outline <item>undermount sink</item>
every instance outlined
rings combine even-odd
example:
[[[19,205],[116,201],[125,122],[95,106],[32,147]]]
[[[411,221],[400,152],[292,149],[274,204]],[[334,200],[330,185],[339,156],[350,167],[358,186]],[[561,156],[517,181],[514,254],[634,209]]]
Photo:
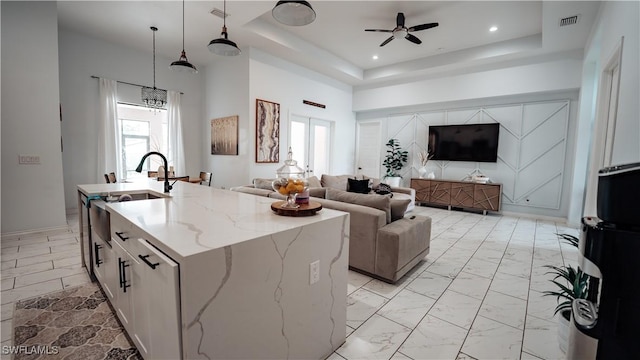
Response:
[[[90,210],[89,212],[91,228],[95,233],[97,235],[109,244],[110,242],[110,219],[105,208],[106,203],[120,202],[119,198],[126,193],[121,193],[119,194],[104,197],[104,200],[94,200],[90,202]],[[142,193],[136,193],[128,194],[131,198],[123,202],[154,199],[169,197],[153,192],[144,192]]]
[[[132,198],[123,201],[132,201],[164,198],[169,196],[162,195],[158,193],[150,192],[145,192],[143,193],[134,193],[130,194],[126,193]],[[120,202],[120,197],[126,194],[124,193],[116,195],[108,196],[107,195],[106,202]]]

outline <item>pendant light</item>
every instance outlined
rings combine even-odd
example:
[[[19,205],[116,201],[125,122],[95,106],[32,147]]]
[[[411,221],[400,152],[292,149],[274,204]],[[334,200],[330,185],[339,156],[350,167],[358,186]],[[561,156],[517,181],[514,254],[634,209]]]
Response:
[[[182,40],[183,48],[180,56],[178,60],[171,63],[170,68],[177,71],[183,72],[196,73],[198,72],[195,66],[190,63],[189,62],[186,56],[185,48],[184,43],[185,29],[184,31],[185,23],[185,17],[184,13],[185,13],[184,9],[185,1],[183,0],[182,13],[182,20],[183,24],[182,35]]]
[[[279,22],[286,25],[295,26],[301,26],[310,24],[315,20],[316,14],[308,1],[278,1],[276,5],[272,10],[272,16]]]
[[[223,25],[221,35],[221,37],[213,40],[209,43],[208,48],[211,52],[218,55],[229,56],[234,56],[238,55],[242,52],[233,41],[228,40],[228,35],[226,25],[226,0],[224,0],[223,11]]]
[[[153,31],[153,88],[144,86],[141,90],[141,98],[144,105],[150,108],[154,109],[158,109],[163,108],[167,102],[167,91],[162,89],[157,89],[155,79],[155,32],[159,29],[153,26],[149,28]]]

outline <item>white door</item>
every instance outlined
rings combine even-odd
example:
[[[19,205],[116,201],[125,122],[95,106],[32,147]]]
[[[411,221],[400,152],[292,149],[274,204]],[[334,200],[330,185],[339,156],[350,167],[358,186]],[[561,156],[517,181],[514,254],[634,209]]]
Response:
[[[359,122],[357,128],[357,174],[375,178],[379,178],[380,174],[381,160],[380,162],[381,142],[381,123],[377,121],[375,122]]]
[[[320,179],[322,174],[328,174],[330,169],[331,147],[331,123],[328,121],[295,115],[291,115],[289,140],[289,143],[292,149],[293,155],[293,159],[297,161],[299,167],[305,169],[305,177],[316,176]]]

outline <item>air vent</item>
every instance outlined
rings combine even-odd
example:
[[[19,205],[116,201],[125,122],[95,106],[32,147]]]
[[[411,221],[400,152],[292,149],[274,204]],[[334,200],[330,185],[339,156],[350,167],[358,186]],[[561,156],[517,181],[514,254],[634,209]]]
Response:
[[[579,19],[579,15],[575,15],[573,16],[572,16],[560,19],[559,25],[560,27],[572,25],[577,24]]]
[[[229,16],[229,13],[226,13],[226,17],[224,11],[216,8],[213,8],[210,12],[211,14],[220,18],[224,18]]]

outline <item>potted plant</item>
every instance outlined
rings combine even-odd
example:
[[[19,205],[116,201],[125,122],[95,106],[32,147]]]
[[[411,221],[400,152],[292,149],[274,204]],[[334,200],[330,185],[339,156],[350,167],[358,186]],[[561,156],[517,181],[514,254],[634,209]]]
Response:
[[[555,291],[544,291],[544,296],[554,296],[558,299],[558,304],[555,309],[554,315],[560,312],[558,334],[560,348],[566,352],[568,339],[568,334],[572,303],[574,299],[583,299],[587,297],[588,275],[570,265],[557,267],[559,266],[546,265],[546,267],[552,270],[546,273],[555,275],[551,282],[555,284],[559,289]],[[567,243],[577,247],[579,242],[578,238],[572,235],[566,234],[556,234],[560,237]],[[565,281],[559,280],[564,279]]]
[[[408,152],[401,149],[398,139],[391,138],[386,144],[387,150],[387,154],[383,162],[383,165],[386,169],[386,173],[384,177],[385,181],[388,185],[397,187],[400,186],[400,181],[401,177],[397,171],[401,170],[408,161]]]

